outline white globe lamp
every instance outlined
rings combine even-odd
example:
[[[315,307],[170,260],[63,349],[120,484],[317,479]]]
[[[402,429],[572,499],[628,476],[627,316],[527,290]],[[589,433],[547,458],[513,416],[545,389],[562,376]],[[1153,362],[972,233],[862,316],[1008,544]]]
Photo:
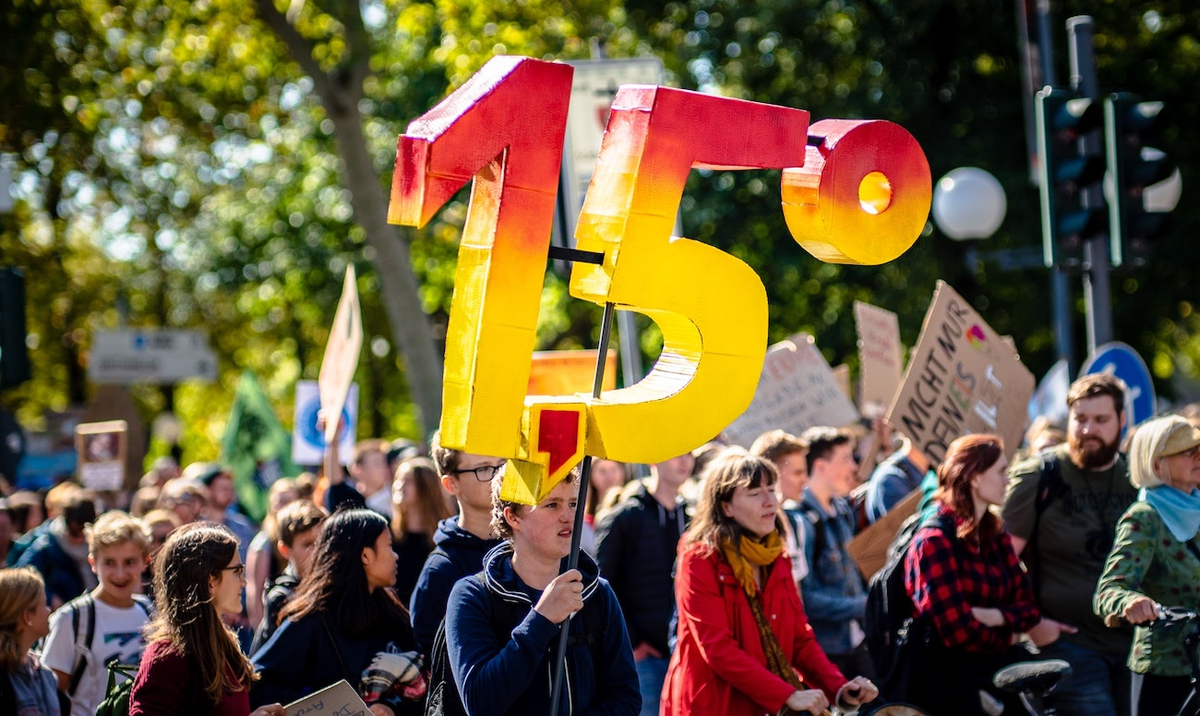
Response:
[[[992,236],[1000,227],[1005,217],[1007,207],[1006,196],[1000,183],[991,173],[976,167],[960,167],[949,172],[937,182],[934,188],[932,204],[933,217],[939,229],[950,238],[959,241],[986,239]]]

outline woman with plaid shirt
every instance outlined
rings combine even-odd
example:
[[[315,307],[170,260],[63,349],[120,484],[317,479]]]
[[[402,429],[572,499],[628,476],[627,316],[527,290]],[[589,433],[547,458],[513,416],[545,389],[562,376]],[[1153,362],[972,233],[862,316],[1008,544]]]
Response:
[[[968,435],[953,441],[939,470],[939,488],[935,496],[935,509],[916,532],[905,557],[905,582],[917,619],[929,628],[929,674],[936,674],[912,698],[914,704],[928,711],[932,716],[985,714],[979,692],[984,689],[1006,704],[1010,699],[990,685],[994,673],[1027,653],[1018,645],[1019,637],[1041,620],[1028,578],[1020,564],[1009,535],[989,508],[1003,503],[1007,482],[1007,463],[1001,439],[993,435]],[[947,534],[942,526],[954,525],[955,534]],[[1020,704],[1013,702],[1013,713],[1020,713]]]

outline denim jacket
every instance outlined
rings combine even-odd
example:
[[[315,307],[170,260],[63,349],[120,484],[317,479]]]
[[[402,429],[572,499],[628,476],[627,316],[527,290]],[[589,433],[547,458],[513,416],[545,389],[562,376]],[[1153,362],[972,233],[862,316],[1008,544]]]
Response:
[[[862,579],[856,564],[846,548],[854,533],[854,518],[849,503],[843,498],[833,498],[834,515],[827,514],[812,494],[806,489],[799,510],[802,518],[798,520],[805,530],[804,549],[810,572],[800,583],[801,595],[808,618],[819,643],[826,653],[836,655],[849,654],[861,639],[861,631],[856,629],[852,637],[851,621],[857,620],[860,624],[865,615],[866,595]],[[824,531],[824,539],[819,541],[815,534],[818,529]],[[813,556],[822,541],[819,555]]]

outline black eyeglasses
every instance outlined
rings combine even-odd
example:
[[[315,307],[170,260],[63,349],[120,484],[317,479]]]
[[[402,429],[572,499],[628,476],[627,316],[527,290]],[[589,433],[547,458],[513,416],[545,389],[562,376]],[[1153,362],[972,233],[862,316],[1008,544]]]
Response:
[[[490,482],[505,465],[502,463],[495,465],[484,465],[469,469],[461,469],[453,471],[457,475],[461,475],[469,473],[474,474],[476,480],[483,483]]]
[[[243,562],[239,564],[222,568],[222,571],[231,571],[238,577],[244,577],[246,570],[246,566]]]

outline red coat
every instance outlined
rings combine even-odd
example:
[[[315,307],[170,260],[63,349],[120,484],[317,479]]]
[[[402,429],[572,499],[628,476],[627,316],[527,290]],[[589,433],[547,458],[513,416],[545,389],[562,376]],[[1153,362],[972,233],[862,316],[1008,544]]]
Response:
[[[778,713],[795,688],[768,670],[761,640],[747,597],[724,556],[698,543],[681,548],[675,586],[679,617],[678,643],[670,663],[662,695],[661,716],[759,716]],[[761,594],[764,614],[772,625],[783,652],[808,686],[821,689],[832,703],[847,679],[831,664],[817,642],[805,616],[796,584],[792,579],[790,560],[783,554],[772,564]]]

